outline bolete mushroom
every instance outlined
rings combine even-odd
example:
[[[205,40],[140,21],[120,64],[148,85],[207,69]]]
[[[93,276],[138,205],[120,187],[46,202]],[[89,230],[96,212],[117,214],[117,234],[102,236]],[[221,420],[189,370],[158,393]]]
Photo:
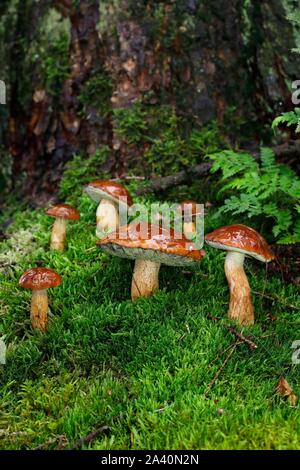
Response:
[[[60,285],[62,281],[60,275],[51,269],[39,267],[27,270],[21,277],[19,281],[19,285],[24,288],[31,289],[32,293],[30,317],[32,326],[34,329],[38,329],[45,333],[47,328],[48,318],[48,298],[47,289],[56,287]]]
[[[96,241],[102,250],[109,253],[122,258],[134,259],[135,263],[131,288],[131,296],[133,301],[142,296],[151,296],[159,287],[159,281],[158,276],[161,264],[165,264],[171,266],[190,266],[200,261],[205,254],[204,250],[197,250],[194,244],[183,236],[172,229],[166,229],[160,226],[148,224],[147,222],[141,222],[138,224],[131,224],[121,227],[115,232],[103,239]]]
[[[267,263],[274,259],[274,255],[271,250],[266,241],[257,231],[247,226],[240,224],[233,225],[222,227],[205,236],[205,240],[207,244],[213,247],[227,251],[225,262],[225,272],[228,282],[230,290],[230,301],[228,313],[228,317],[236,321],[242,325],[252,325],[254,322],[254,311],[251,296],[251,292],[247,277],[244,270],[244,263],[245,257],[252,257],[260,261]]]
[[[69,220],[79,220],[80,216],[79,212],[75,208],[70,205],[66,204],[57,204],[47,209],[46,214],[53,217],[56,219],[53,225],[51,235],[50,248],[54,250],[63,251],[64,249],[66,236],[67,222]]]
[[[90,183],[85,187],[85,191],[92,199],[98,203],[98,207],[96,213],[96,222],[97,224],[96,233],[98,237],[103,237],[109,232],[117,230],[120,222],[120,215],[119,211],[127,211],[127,207],[131,206],[133,202],[132,198],[128,190],[118,183],[110,180],[97,180]]]
[[[183,200],[178,206],[177,212],[180,218],[184,217],[183,218],[183,233],[187,239],[191,239],[195,238],[197,233],[197,229],[195,219],[199,215],[203,215],[203,211],[201,209],[202,206],[196,202],[192,200]]]

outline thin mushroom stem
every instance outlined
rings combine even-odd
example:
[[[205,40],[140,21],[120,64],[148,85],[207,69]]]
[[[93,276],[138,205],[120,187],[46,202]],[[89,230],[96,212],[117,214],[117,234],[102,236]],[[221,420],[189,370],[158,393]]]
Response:
[[[132,282],[131,289],[131,294],[132,300],[135,300],[142,296],[148,297],[152,295],[159,287],[159,281],[158,277],[160,268],[160,263],[155,262],[147,260],[142,260],[136,259],[135,263]]]
[[[228,251],[225,262],[225,272],[228,282],[230,290],[230,301],[228,313],[228,317],[234,320],[241,325],[250,325],[254,324],[254,311],[251,296],[251,290],[244,269],[244,263],[245,255],[242,253]]]
[[[118,226],[119,222],[119,215],[118,210],[115,204],[111,201],[104,199],[103,198],[97,208],[96,217],[97,226],[96,231],[96,235],[101,238],[107,234],[108,232],[112,232],[116,230]]]
[[[43,332],[47,331],[48,315],[48,295],[46,289],[34,289],[32,292],[31,306],[30,317],[32,326],[34,329],[38,329]]]
[[[183,224],[183,228],[184,236],[189,240],[194,238],[196,234],[196,226],[195,222],[191,221],[185,221]]]
[[[65,219],[61,218],[56,218],[52,228],[50,247],[51,249],[60,251],[64,251],[65,242],[66,236],[67,222]]]

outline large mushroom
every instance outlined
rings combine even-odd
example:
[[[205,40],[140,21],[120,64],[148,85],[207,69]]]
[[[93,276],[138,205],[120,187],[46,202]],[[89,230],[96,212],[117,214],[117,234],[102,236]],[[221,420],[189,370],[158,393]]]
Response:
[[[56,287],[60,285],[62,281],[60,275],[51,269],[39,267],[27,270],[21,277],[19,281],[19,285],[24,288],[30,289],[32,290],[31,309],[30,315],[32,327],[45,332],[47,328],[48,318],[48,298],[47,289]]]
[[[66,236],[67,224],[67,220],[79,220],[80,216],[79,212],[75,208],[70,205],[66,204],[57,204],[47,209],[46,214],[53,217],[56,219],[53,225],[51,235],[50,248],[54,250],[63,251],[64,249]]]
[[[228,313],[228,317],[235,320],[242,325],[250,325],[254,323],[254,311],[251,296],[251,290],[244,269],[244,263],[245,257],[252,257],[260,261],[267,263],[274,259],[274,255],[264,238],[255,230],[247,226],[240,224],[236,224],[220,228],[205,236],[205,240],[207,244],[213,247],[227,251],[225,262],[225,272],[228,282],[230,290],[230,301]]]
[[[204,250],[197,250],[194,244],[183,236],[172,229],[166,229],[160,226],[148,224],[147,222],[142,222],[138,224],[131,224],[121,227],[115,232],[109,235],[105,238],[97,241],[97,243],[103,251],[124,258],[134,259],[135,263],[132,281],[131,292],[132,301],[142,296],[151,296],[153,292],[159,288],[159,281],[158,277],[161,264],[165,264],[171,266],[190,266],[200,261],[205,254]]]
[[[133,201],[131,196],[127,189],[117,182],[108,180],[97,180],[90,183],[85,187],[85,191],[92,199],[98,203],[98,207],[96,213],[96,221],[97,225],[96,232],[97,236],[101,238],[109,232],[116,231],[120,223],[120,212],[126,212],[128,207],[132,205]]]

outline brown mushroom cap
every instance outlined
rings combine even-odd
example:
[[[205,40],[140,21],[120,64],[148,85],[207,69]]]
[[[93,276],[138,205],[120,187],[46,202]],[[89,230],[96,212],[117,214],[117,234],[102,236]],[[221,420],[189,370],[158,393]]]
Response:
[[[231,225],[222,227],[205,236],[205,240],[207,244],[213,247],[229,251],[236,251],[264,262],[268,262],[273,260],[275,256],[268,245],[265,239],[255,230],[247,226],[240,224]]]
[[[138,226],[131,224],[121,227],[115,232],[104,238],[97,241],[97,244],[105,251],[109,253],[123,258],[136,259],[143,259],[172,266],[179,266],[190,265],[200,261],[205,254],[204,250],[198,250],[193,243],[183,236],[170,228],[166,229],[160,226],[149,224],[145,222],[141,222]]]
[[[112,201],[116,203],[121,202],[125,203],[129,206],[133,205],[133,201],[129,191],[120,184],[116,182],[108,180],[97,180],[90,183],[85,187],[85,190],[90,197],[97,202],[99,202],[103,199],[107,199]]]
[[[66,204],[57,204],[47,209],[46,213],[47,215],[68,220],[78,220],[80,219],[80,215],[77,209],[76,209],[70,205]]]
[[[21,277],[19,281],[19,285],[24,288],[31,289],[39,289],[39,290],[57,287],[61,284],[62,280],[59,274],[48,268],[44,268],[41,267],[37,268],[33,268],[26,271]]]

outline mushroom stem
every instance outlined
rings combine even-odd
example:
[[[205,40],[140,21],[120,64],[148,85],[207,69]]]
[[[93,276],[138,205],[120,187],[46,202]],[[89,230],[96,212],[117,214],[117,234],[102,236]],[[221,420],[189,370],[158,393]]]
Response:
[[[148,297],[153,294],[153,292],[159,288],[159,281],[158,276],[160,268],[160,263],[155,262],[147,260],[137,259],[135,262],[131,288],[131,294],[132,300],[135,300],[142,296]]]
[[[183,224],[183,228],[184,236],[189,240],[193,239],[195,237],[196,233],[196,226],[195,222],[191,221],[187,222],[184,222]]]
[[[66,228],[67,222],[65,219],[61,218],[56,218],[56,219],[53,225],[51,236],[50,248],[54,250],[63,251],[64,251],[64,248],[66,236]]]
[[[225,262],[225,272],[230,289],[230,301],[228,313],[228,317],[236,321],[241,325],[250,325],[254,324],[254,311],[251,296],[251,292],[247,277],[244,270],[244,263],[245,255],[242,253],[228,251]]]
[[[48,318],[48,295],[46,289],[35,289],[32,291],[31,310],[30,317],[32,326],[34,329],[38,329],[43,332],[45,332],[47,328]]]
[[[104,199],[102,199],[97,209],[96,216],[97,227],[96,231],[96,235],[100,238],[104,236],[109,232],[114,231],[117,229],[119,222],[119,217],[118,210],[114,202]]]

